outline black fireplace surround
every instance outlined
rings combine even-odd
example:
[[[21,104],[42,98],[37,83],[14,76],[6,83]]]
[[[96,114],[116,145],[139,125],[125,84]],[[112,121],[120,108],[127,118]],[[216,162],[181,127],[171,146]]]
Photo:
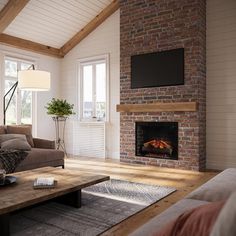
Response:
[[[145,157],[165,159],[178,160],[178,122],[135,122],[135,141],[136,143],[135,148],[135,152],[136,156],[141,156]]]

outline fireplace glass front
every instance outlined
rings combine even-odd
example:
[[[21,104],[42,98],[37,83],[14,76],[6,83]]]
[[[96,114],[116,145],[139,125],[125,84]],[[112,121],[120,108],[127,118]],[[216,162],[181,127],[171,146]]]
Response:
[[[135,138],[136,143],[135,152],[136,156],[139,156],[155,158],[178,160],[178,122],[136,122],[135,125],[136,140]]]

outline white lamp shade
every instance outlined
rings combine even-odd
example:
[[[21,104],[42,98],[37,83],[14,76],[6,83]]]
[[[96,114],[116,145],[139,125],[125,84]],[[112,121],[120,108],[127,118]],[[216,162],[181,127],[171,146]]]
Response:
[[[46,91],[50,90],[50,73],[45,71],[35,70],[25,70],[23,71],[19,71],[18,74],[18,85],[21,90],[38,91]]]

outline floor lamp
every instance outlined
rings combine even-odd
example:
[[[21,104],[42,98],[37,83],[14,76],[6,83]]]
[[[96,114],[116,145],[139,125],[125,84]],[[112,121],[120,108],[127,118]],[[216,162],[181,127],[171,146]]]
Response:
[[[22,71],[18,71],[18,80],[7,92],[4,96],[3,101],[3,116],[4,116],[3,120],[4,126],[6,123],[6,113],[13,96],[17,87],[18,86],[20,90],[37,91],[46,91],[50,90],[50,73],[45,71],[37,70],[36,70],[34,65],[33,64],[26,70]],[[6,98],[11,92],[10,98],[6,105]]]

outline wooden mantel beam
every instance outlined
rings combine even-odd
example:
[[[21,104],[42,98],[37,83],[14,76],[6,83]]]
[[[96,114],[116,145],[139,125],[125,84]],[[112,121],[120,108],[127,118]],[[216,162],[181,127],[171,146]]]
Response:
[[[119,8],[119,0],[115,0],[110,4],[103,10],[91,21],[81,30],[77,33],[67,42],[60,48],[61,52],[64,56],[66,54],[80,42],[89,34],[95,29],[102,23]]]
[[[0,43],[3,44],[17,48],[31,51],[37,53],[59,58],[63,58],[63,55],[61,55],[60,50],[60,49],[48,46],[27,40],[12,36],[5,34],[0,34]]]
[[[19,13],[25,6],[29,1],[30,0],[9,0],[8,2],[0,12],[0,33],[2,33],[7,27],[15,18]]]
[[[165,102],[167,103],[161,102],[157,103],[141,104],[121,104],[117,105],[116,110],[118,112],[165,112],[169,111],[174,112],[193,112],[197,111],[198,107],[197,106],[197,102]]]

